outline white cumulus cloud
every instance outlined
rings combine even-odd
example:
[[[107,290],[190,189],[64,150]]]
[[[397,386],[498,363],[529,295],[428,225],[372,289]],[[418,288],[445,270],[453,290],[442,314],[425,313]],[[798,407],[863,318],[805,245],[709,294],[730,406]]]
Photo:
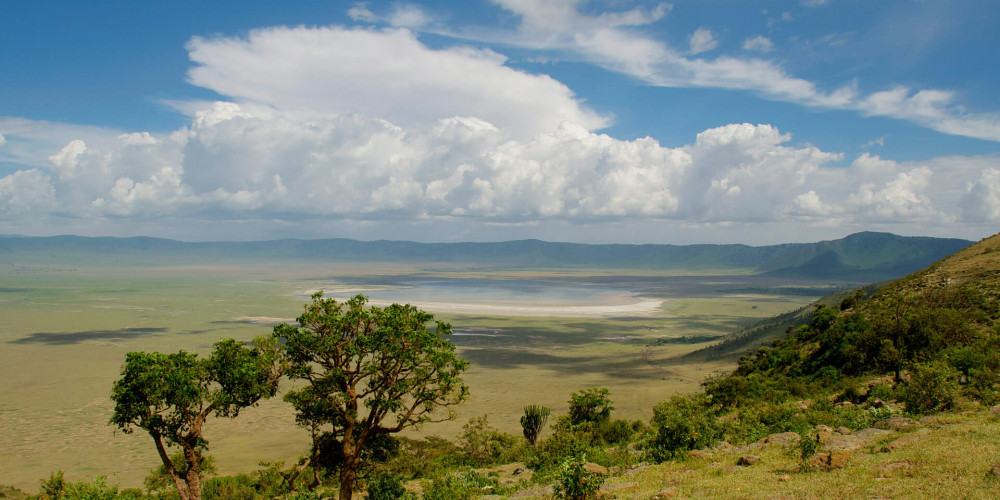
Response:
[[[982,171],[978,179],[968,182],[966,193],[961,200],[962,220],[970,222],[993,222],[1000,221],[1000,169],[992,168]]]
[[[252,31],[246,38],[195,38],[188,43],[191,59],[198,65],[189,71],[190,82],[230,97],[241,104],[256,104],[287,112],[307,114],[357,114],[385,119],[402,126],[427,125],[444,118],[464,116],[485,120],[517,137],[526,138],[551,129],[566,121],[580,124],[592,130],[606,127],[610,121],[582,105],[568,87],[546,75],[532,75],[505,66],[505,57],[491,50],[463,47],[436,50],[426,47],[407,29],[370,30],[338,28],[279,27]]]
[[[950,227],[957,219],[986,223],[997,220],[1000,190],[1000,157],[948,157],[925,162],[900,163],[865,153],[846,166],[837,166],[843,155],[793,143],[792,135],[767,124],[732,124],[703,131],[684,147],[665,147],[649,137],[624,142],[568,121],[526,139],[515,139],[489,121],[471,117],[442,118],[427,126],[400,126],[384,119],[355,114],[310,115],[220,101],[197,111],[187,126],[168,134],[127,133],[107,143],[72,140],[48,153],[47,168],[26,168],[0,178],[0,224],[12,228],[27,215],[79,220],[81,228],[92,221],[129,218],[151,226],[155,221],[264,221],[287,228],[337,220],[369,224],[451,224],[463,220],[479,226],[575,224],[669,223],[693,227],[729,227],[741,224],[798,224],[799,229],[814,226],[906,228]]]

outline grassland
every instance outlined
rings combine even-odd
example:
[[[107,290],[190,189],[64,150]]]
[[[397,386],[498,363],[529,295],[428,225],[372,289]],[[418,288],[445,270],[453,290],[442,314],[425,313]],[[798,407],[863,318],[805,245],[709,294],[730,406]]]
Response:
[[[518,418],[525,404],[541,404],[563,413],[570,393],[592,385],[610,388],[618,417],[647,419],[654,404],[676,393],[694,391],[706,375],[731,367],[731,360],[684,364],[679,357],[707,344],[649,344],[660,337],[720,336],[754,319],[775,315],[808,303],[838,283],[807,283],[753,276],[749,272],[596,270],[478,270],[435,266],[287,261],[278,263],[246,260],[218,264],[161,265],[96,261],[85,266],[8,262],[0,270],[0,406],[0,460],[1,482],[31,491],[52,472],[63,469],[73,481],[107,473],[124,486],[138,486],[157,460],[148,435],[117,435],[107,423],[112,408],[108,395],[127,351],[206,351],[221,338],[248,339],[271,332],[266,318],[291,318],[300,313],[306,291],[339,286],[341,291],[385,288],[420,279],[534,280],[574,287],[607,287],[640,300],[660,300],[664,305],[653,314],[629,317],[525,317],[437,313],[459,333],[452,339],[472,365],[465,378],[473,395],[455,421],[426,427],[418,432],[452,437],[470,417],[489,414],[490,422],[506,432],[519,433]],[[211,421],[206,432],[221,475],[250,470],[262,459],[292,461],[307,449],[307,433],[295,427],[290,408],[277,398],[245,413],[237,421]]]
[[[1000,484],[995,468],[1000,462],[1000,421],[981,408],[926,418],[913,429],[889,433],[850,453],[843,467],[831,469],[806,465],[798,456],[799,447],[772,444],[752,446],[749,450],[712,449],[663,464],[637,467],[609,477],[602,489],[619,500],[646,500],[661,492],[661,498],[772,499],[871,498],[950,498],[983,499],[995,498]],[[521,500],[551,498],[543,488],[535,488],[516,495]],[[750,455],[760,460],[752,465],[740,465],[740,458]]]

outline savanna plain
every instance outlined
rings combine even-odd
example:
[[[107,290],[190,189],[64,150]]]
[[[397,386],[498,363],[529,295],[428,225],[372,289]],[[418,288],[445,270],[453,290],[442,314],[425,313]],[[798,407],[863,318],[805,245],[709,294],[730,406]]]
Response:
[[[687,355],[752,322],[798,308],[851,283],[791,280],[754,275],[751,270],[503,269],[405,263],[236,260],[175,263],[107,260],[70,264],[43,262],[10,262],[0,265],[0,465],[2,482],[31,491],[52,472],[65,471],[68,480],[85,480],[102,473],[123,487],[137,487],[159,461],[147,433],[123,435],[107,424],[113,408],[109,395],[128,351],[175,352],[182,349],[203,354],[220,338],[247,340],[269,333],[276,322],[293,322],[314,290],[345,299],[363,292],[377,305],[395,302],[414,304],[453,326],[452,341],[471,365],[464,377],[472,395],[451,421],[425,425],[410,435],[453,438],[470,418],[487,415],[490,423],[503,431],[519,435],[522,408],[529,403],[551,407],[554,414],[566,413],[570,393],[589,387],[608,387],[619,418],[648,420],[655,404],[675,394],[694,392],[707,375],[733,369],[736,359]],[[310,448],[307,432],[295,426],[293,410],[278,396],[232,420],[211,420],[205,432],[220,475],[253,470],[261,459],[293,462]]]

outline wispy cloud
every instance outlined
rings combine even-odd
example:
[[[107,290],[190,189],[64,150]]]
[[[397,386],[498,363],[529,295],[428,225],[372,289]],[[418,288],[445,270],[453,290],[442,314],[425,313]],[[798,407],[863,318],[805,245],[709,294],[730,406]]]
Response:
[[[683,87],[707,87],[752,90],[764,98],[795,103],[807,106],[857,111],[870,116],[880,116],[909,121],[943,133],[996,141],[1000,141],[1000,115],[985,113],[972,113],[956,104],[953,91],[929,88],[914,90],[903,85],[866,95],[858,91],[858,82],[850,81],[838,88],[823,90],[811,81],[791,75],[774,61],[721,55],[713,59],[689,58],[659,40],[646,35],[638,28],[658,21],[670,10],[664,6],[650,10],[634,9],[624,13],[585,15],[577,9],[577,2],[567,1],[540,4],[521,0],[495,0],[497,4],[520,17],[520,24],[514,32],[470,30],[445,33],[456,37],[520,46],[540,50],[569,51],[598,66],[633,76],[653,85]],[[717,42],[708,30],[698,30],[689,39],[689,53],[695,55],[714,48]],[[770,46],[765,38],[746,40],[743,47],[761,50]],[[840,39],[831,37],[829,44]],[[816,7],[824,2],[812,2]]]
[[[774,50],[773,42],[768,38],[758,34],[757,36],[751,37],[745,39],[742,46],[744,50],[758,51],[763,52],[770,52]]]
[[[689,53],[695,55],[715,49],[718,45],[718,40],[714,39],[712,32],[708,29],[704,28],[698,28],[689,38]]]

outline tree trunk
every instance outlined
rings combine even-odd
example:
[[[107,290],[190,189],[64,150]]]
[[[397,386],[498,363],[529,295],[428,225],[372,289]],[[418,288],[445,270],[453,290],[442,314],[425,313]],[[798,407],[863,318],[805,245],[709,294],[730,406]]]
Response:
[[[167,473],[173,480],[181,500],[192,500],[188,491],[187,485],[184,481],[178,474],[165,450],[160,436],[154,434],[153,436],[157,451]],[[200,495],[197,497],[200,499]]]
[[[341,473],[341,481],[339,499],[342,500],[352,500],[354,485],[356,481],[356,461],[352,459],[350,463],[346,459],[342,466]]]
[[[189,496],[190,500],[201,500],[200,469],[201,458],[193,446],[185,442],[184,449],[185,458],[188,464],[188,469],[185,478],[189,492]]]
[[[342,445],[342,461],[340,478],[341,480],[339,500],[351,500],[356,479],[356,472],[358,464],[358,454],[359,450],[353,442],[353,424],[349,421],[344,430]]]

